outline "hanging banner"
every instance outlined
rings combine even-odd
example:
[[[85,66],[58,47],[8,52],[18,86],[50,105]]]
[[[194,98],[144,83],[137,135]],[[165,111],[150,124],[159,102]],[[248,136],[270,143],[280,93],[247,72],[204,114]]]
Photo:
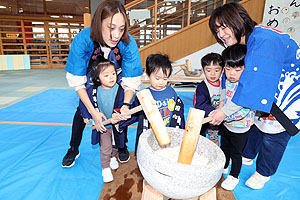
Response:
[[[299,43],[300,43],[300,0],[266,0],[265,5],[263,20],[262,24],[269,27],[274,28],[289,34]]]

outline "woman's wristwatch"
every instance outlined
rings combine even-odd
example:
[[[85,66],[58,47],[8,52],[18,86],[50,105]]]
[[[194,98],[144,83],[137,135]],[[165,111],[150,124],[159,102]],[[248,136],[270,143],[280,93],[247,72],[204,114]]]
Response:
[[[125,104],[128,108],[130,105],[130,103],[123,103],[124,106]]]

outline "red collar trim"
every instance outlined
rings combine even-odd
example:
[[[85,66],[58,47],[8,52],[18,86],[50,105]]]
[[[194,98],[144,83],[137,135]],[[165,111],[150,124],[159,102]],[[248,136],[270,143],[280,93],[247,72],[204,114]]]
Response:
[[[220,87],[220,80],[218,80],[218,84],[216,84],[216,85],[211,83],[211,82],[207,80],[207,82],[211,85],[215,87]]]

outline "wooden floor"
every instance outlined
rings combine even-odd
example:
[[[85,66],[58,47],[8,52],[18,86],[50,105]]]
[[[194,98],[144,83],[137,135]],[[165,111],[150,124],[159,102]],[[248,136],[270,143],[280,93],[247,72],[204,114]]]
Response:
[[[137,162],[135,157],[131,151],[130,153],[131,158],[130,158],[129,162],[120,165],[118,169],[113,171],[114,181],[109,183],[104,183],[99,200],[140,200],[142,195],[143,185],[143,178],[138,168]],[[231,191],[226,191],[219,186],[224,179],[223,176],[216,186],[217,190],[217,200],[236,200],[236,199]]]

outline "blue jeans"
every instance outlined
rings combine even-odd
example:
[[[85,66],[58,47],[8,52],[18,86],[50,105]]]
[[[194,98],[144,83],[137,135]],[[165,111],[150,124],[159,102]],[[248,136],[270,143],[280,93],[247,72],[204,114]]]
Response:
[[[264,176],[270,176],[276,173],[278,167],[283,155],[289,140],[291,136],[286,131],[276,134],[270,134],[262,132],[254,125],[251,129],[250,129],[247,142],[243,151],[243,157],[254,159],[258,153],[256,164],[256,171],[260,174]]]

